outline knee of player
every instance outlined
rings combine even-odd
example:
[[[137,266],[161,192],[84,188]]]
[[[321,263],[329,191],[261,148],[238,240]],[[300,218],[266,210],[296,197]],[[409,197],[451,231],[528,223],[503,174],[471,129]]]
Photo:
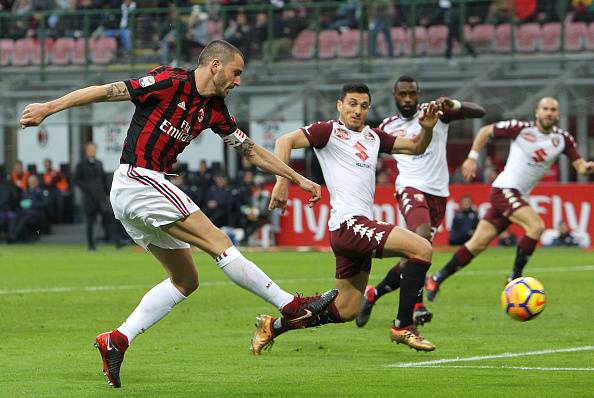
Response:
[[[432,260],[432,246],[428,239],[422,239],[422,241],[419,245],[417,252],[413,257],[424,261],[431,262]]]
[[[545,226],[544,222],[540,219],[539,220],[537,223],[536,222],[533,228],[533,234],[537,236],[534,236],[540,238],[543,233],[545,230]]]
[[[199,282],[197,278],[188,278],[181,281],[180,281],[176,283],[174,281],[174,283],[178,289],[183,295],[187,297],[188,296],[198,289],[199,285]]]

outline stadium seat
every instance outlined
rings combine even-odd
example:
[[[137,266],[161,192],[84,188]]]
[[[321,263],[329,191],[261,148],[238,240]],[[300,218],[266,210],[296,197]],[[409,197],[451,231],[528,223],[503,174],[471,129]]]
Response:
[[[441,56],[445,53],[446,47],[446,42],[448,35],[448,27],[445,25],[435,25],[428,28],[427,33],[427,55],[434,56]]]
[[[391,36],[394,47],[394,55],[397,56],[401,54],[406,54],[406,55],[410,54],[410,42],[408,34],[406,29],[401,27],[392,27],[390,33],[391,31]]]
[[[117,45],[115,38],[109,37],[102,37],[90,41],[91,59],[93,63],[98,64],[102,64],[104,65],[110,63],[113,59],[116,51]]]
[[[0,39],[0,66],[6,66],[11,63],[14,50],[14,41],[11,39]]]
[[[523,53],[532,53],[536,51],[538,47],[538,42],[541,34],[540,31],[540,25],[536,23],[525,23],[516,28],[516,48],[518,52]]]
[[[74,39],[70,38],[58,38],[54,43],[51,53],[51,60],[52,64],[57,65],[66,65],[70,63],[73,56],[74,51],[75,43]]]
[[[560,23],[555,22],[551,23],[547,23],[542,26],[540,38],[540,50],[546,52],[555,52],[559,51],[561,40],[560,42],[561,27]]]
[[[496,27],[495,32],[495,49],[497,53],[509,53],[511,50],[511,24],[503,24]]]
[[[368,35],[367,31],[363,32],[363,48],[361,49],[361,35],[359,30],[355,29],[351,29],[343,32],[340,36],[340,44],[338,52],[339,57],[344,58],[353,58],[359,56],[361,51],[361,54],[366,54],[367,48]]]
[[[29,38],[23,38],[15,41],[12,63],[13,66],[28,66],[31,62],[32,55],[35,50],[35,44],[33,39]]]
[[[428,36],[427,29],[422,26],[416,26],[414,29],[415,38],[416,42],[416,54],[417,56],[421,55],[425,55],[427,50],[428,44]],[[412,50],[412,41],[411,43],[411,52]]]
[[[586,44],[586,49],[590,51],[594,51],[594,22],[592,22],[591,24],[590,22],[588,29],[588,33],[586,37],[586,41],[585,46]]]
[[[292,54],[294,59],[310,59],[314,57],[315,48],[316,32],[312,30],[307,29],[300,32],[299,34],[293,43]]]
[[[319,57],[323,59],[328,59],[337,57],[338,48],[340,44],[340,37],[339,33],[335,30],[324,30],[320,32],[319,39]]]
[[[588,35],[588,28],[585,22],[573,22],[566,24],[565,37],[565,51],[580,51],[584,50],[586,42]]]
[[[469,29],[469,34],[465,35],[466,39],[475,50],[479,53],[489,53],[493,52],[496,35],[495,26],[491,24],[480,24],[475,26],[471,29]]]
[[[85,47],[85,38],[79,38],[74,42],[74,46],[72,56],[72,63],[76,65],[82,65],[86,64]],[[93,40],[89,39],[89,52],[92,41]]]
[[[32,54],[32,61],[33,65],[41,65],[41,60],[42,50],[41,46],[42,40],[34,40],[34,51]],[[52,51],[54,40],[52,39],[44,39],[43,42],[45,47],[44,51],[44,63],[47,64],[50,62],[50,55]]]

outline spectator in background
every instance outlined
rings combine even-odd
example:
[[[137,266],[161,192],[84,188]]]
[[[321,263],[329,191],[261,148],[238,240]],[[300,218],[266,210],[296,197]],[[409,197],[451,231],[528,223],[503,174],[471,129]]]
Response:
[[[205,212],[214,224],[218,227],[229,226],[230,224],[229,216],[231,212],[231,189],[227,175],[224,173],[219,173],[214,178],[215,185],[210,186],[206,194],[205,201],[206,205]]]
[[[299,32],[305,28],[305,23],[302,18],[296,15],[295,9],[290,8],[286,8],[281,11],[281,16],[274,19],[274,27],[273,25],[274,36],[272,44],[272,59],[275,60],[284,59],[288,58],[291,51],[293,41],[297,36]]]
[[[130,53],[132,49],[132,38],[131,31],[129,27],[130,14],[136,9],[136,3],[132,0],[123,0],[121,6],[121,17],[119,25],[119,37],[123,48],[126,54]]]
[[[95,220],[100,213],[104,225],[106,237],[111,237],[115,239],[115,234],[112,234],[113,223],[113,214],[110,207],[107,194],[108,189],[102,162],[96,158],[97,146],[92,142],[88,142],[85,147],[85,157],[77,164],[74,179],[75,183],[81,190],[83,197],[83,208],[85,216],[87,245],[89,251],[95,251],[94,226]],[[114,242],[118,246],[119,242]]]
[[[180,21],[178,27],[178,10],[174,3],[169,3],[169,11],[166,19],[163,23],[161,33],[155,36],[154,38],[159,44],[155,46],[161,49],[161,64],[166,65],[170,64],[175,67],[179,64],[180,60],[175,59],[171,62],[171,52],[175,50],[176,42],[177,38],[176,33],[176,29],[179,29],[181,37],[185,37],[187,29],[186,25]]]
[[[224,33],[224,39],[241,50],[244,56],[244,62],[247,63],[251,55],[251,47],[250,47],[252,40],[252,29],[249,23],[247,15],[244,11],[240,11],[235,17],[231,19]]]
[[[332,22],[328,28],[340,31],[356,28],[358,26],[357,22],[357,15],[359,8],[358,2],[352,0],[348,0],[341,3],[338,8]]]
[[[5,173],[3,172],[0,176],[0,241],[5,240],[8,242],[14,241],[16,237],[14,233],[15,227],[16,227],[17,215],[22,192],[11,182],[5,178]]]
[[[187,49],[186,56],[187,60],[191,58],[197,58],[197,56],[209,42],[213,40],[213,35],[210,30],[208,13],[201,10],[200,6],[194,5],[188,21],[188,28],[185,36],[186,40],[186,44],[183,46]],[[196,57],[192,56],[196,53]]]
[[[211,171],[207,164],[206,160],[202,159],[199,164],[199,168],[197,173],[193,173],[189,175],[189,183],[197,188],[195,202],[202,210],[206,207],[205,200],[208,190],[212,184],[213,180],[213,176]]]
[[[13,184],[17,187],[23,192],[27,189],[28,179],[30,175],[29,171],[24,170],[23,164],[19,159],[14,163],[11,175],[11,180]]]
[[[578,246],[578,240],[573,236],[568,224],[566,221],[560,221],[557,231],[558,236],[552,240],[551,246]]]
[[[512,18],[509,7],[509,0],[493,0],[490,5],[488,13],[484,23],[497,25],[511,22]]]
[[[248,238],[261,227],[269,222],[270,211],[268,207],[270,200],[270,194],[265,188],[265,184],[266,180],[264,176],[260,175],[256,175],[253,179],[252,187],[249,192],[249,196],[244,197],[241,208],[242,220],[241,228],[243,228],[245,235],[244,243],[247,243]]]
[[[467,53],[476,58],[477,54],[473,47],[466,41],[463,41],[460,34],[460,14],[459,7],[454,4],[451,0],[439,0],[439,6],[443,12],[444,23],[448,26],[448,34],[446,42],[446,51],[445,55],[447,59],[451,59],[454,43],[454,41],[458,42],[460,46],[465,48]]]
[[[391,31],[393,16],[393,9],[390,1],[382,0],[373,3],[371,7],[371,13],[372,17],[369,26],[369,47],[370,55],[375,57],[379,55],[376,50],[377,48],[377,40],[379,33],[383,34],[387,45],[388,57],[393,57],[394,53],[394,49],[391,37]]]
[[[495,179],[497,177],[498,173],[497,169],[491,157],[490,156],[486,156],[483,164],[482,181],[487,184],[492,184],[492,183]]]
[[[28,241],[33,241],[39,239],[39,232],[50,233],[50,228],[47,216],[47,194],[41,187],[39,179],[35,174],[28,177],[28,185],[22,196],[20,203],[20,212],[17,219],[13,234],[17,240]]]
[[[264,57],[267,46],[268,38],[268,16],[266,12],[259,12],[256,16],[256,21],[253,29],[252,50],[252,55],[262,58]]]
[[[42,175],[43,185],[48,194],[48,215],[52,222],[61,222],[63,210],[63,200],[61,192],[58,188],[59,183],[63,189],[64,184],[68,184],[65,178],[61,172],[53,168],[53,165],[51,159],[47,158],[43,162],[45,171]]]
[[[468,195],[463,195],[460,199],[460,208],[456,211],[450,230],[448,243],[451,245],[460,245],[466,242],[473,234],[478,224],[479,220],[478,213],[473,205],[472,198]]]
[[[594,21],[594,2],[591,0],[571,0],[572,10],[572,22],[582,22],[589,23]]]

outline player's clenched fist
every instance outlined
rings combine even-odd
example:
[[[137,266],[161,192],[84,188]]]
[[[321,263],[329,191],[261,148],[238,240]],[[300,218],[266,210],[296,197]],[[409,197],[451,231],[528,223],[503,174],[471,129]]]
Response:
[[[20,121],[21,128],[25,128],[31,126],[37,126],[49,115],[49,110],[47,104],[43,103],[34,103],[27,105],[23,111]]]
[[[440,116],[444,113],[441,111],[441,107],[436,101],[432,101],[428,103],[421,106],[421,113],[419,117],[419,123],[422,127],[427,128],[433,128],[436,124]]]

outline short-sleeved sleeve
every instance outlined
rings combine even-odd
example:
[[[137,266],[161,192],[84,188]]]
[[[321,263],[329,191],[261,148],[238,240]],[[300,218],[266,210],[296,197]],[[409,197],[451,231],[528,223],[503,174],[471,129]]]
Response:
[[[563,152],[570,160],[572,162],[581,158],[581,157],[577,150],[576,144],[574,139],[568,132],[564,131],[562,133],[563,139],[564,137],[565,144]]]
[[[332,132],[333,128],[333,122],[317,122],[301,128],[312,147],[317,148],[321,148],[325,146],[328,142]]]
[[[171,91],[173,88],[173,82],[169,72],[170,68],[161,66],[150,71],[148,75],[140,78],[127,80],[124,81],[134,103],[141,104],[152,100],[154,101],[159,100],[168,95],[171,95]]]
[[[378,128],[374,128],[373,130],[379,137],[380,141],[380,145],[379,152],[381,152],[391,154],[393,150],[394,144],[397,137],[389,134]]]
[[[506,121],[501,121],[494,124],[493,129],[493,136],[497,138],[516,138],[524,128],[527,128],[532,126],[530,123],[522,121],[512,120]]]
[[[212,104],[211,116],[209,126],[215,133],[223,136],[235,132],[238,128],[236,124],[235,118],[231,116],[226,105],[223,100],[215,99]]]

